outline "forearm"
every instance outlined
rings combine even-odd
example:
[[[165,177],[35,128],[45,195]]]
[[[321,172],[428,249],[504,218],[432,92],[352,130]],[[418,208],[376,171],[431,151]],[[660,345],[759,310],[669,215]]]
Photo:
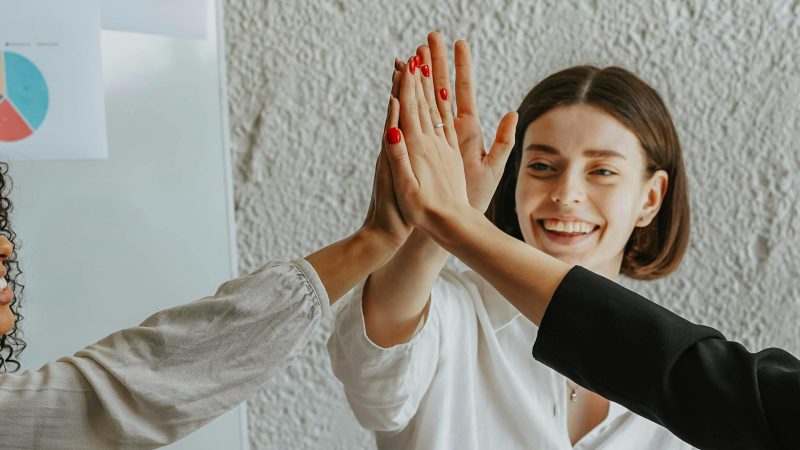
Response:
[[[431,289],[448,256],[447,252],[420,230],[414,230],[406,242],[389,262],[370,276],[365,286],[362,302],[365,323],[367,334],[373,342],[383,347],[388,347],[406,342],[411,338],[421,319],[430,296]]]
[[[319,324],[330,312],[324,289],[304,260],[290,263],[272,262],[250,274],[224,283],[213,296],[158,312],[138,326],[118,331],[68,357],[45,364],[40,370],[0,375],[0,402],[6,409],[0,416],[0,448],[153,448],[167,445],[196,430],[255,394],[270,378],[284,370],[317,332]]]
[[[482,276],[524,315],[535,324],[539,325],[552,296],[571,266],[532,247],[508,235],[497,228],[478,211],[473,208],[465,208],[434,218],[425,230],[437,243],[461,260]]]
[[[383,239],[376,233],[363,228],[354,234],[335,243],[321,249],[305,257],[317,273],[328,294],[331,305],[360,281],[386,263],[396,251],[397,247]]]
[[[726,340],[717,330],[692,323],[639,295],[609,280],[577,266],[567,276],[556,292],[538,333],[532,354],[535,358],[584,387],[628,408],[635,413],[662,425],[687,442],[704,449],[759,448],[794,448],[798,409],[796,404],[800,394],[800,361],[780,349],[769,349],[752,354],[742,345]],[[636,371],[629,370],[634,363]]]

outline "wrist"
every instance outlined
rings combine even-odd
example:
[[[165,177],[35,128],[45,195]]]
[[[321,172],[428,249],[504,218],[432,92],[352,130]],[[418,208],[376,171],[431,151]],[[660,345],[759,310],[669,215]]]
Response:
[[[445,248],[447,247],[441,244],[448,242],[463,233],[465,227],[469,227],[469,223],[474,222],[476,216],[484,217],[477,209],[466,203],[462,205],[452,205],[447,208],[430,212],[425,224],[419,226],[434,240]]]
[[[379,230],[365,226],[363,226],[348,239],[353,252],[359,257],[376,264],[376,269],[392,258],[402,244],[388,234]]]

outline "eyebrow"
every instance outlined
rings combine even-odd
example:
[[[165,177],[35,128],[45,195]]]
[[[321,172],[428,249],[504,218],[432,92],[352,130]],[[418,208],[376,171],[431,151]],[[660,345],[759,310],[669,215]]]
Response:
[[[589,158],[619,158],[624,160],[627,159],[623,154],[613,150],[601,149],[588,149],[583,151],[583,155]],[[554,155],[560,155],[560,152],[556,148],[542,144],[531,144],[525,148],[525,151],[538,151]]]

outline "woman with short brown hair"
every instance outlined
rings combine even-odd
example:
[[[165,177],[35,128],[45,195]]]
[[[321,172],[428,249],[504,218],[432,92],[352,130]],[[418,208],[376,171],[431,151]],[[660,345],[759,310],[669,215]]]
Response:
[[[564,262],[581,265],[614,281],[622,274],[641,279],[656,279],[676,269],[687,247],[689,225],[686,181],[678,138],[668,112],[657,92],[631,73],[619,68],[573,67],[547,77],[533,88],[516,113],[509,113],[501,120],[492,149],[485,151],[472,84],[469,51],[464,41],[455,44],[457,116],[453,116],[446,53],[441,37],[434,32],[407,65],[397,64],[405,79],[419,78],[416,108],[431,121],[399,122],[403,133],[419,126],[444,138],[462,154],[468,201],[478,211],[488,210],[496,225],[516,238]],[[343,383],[352,409],[362,425],[376,431],[377,446],[385,449],[434,448],[639,449],[685,449],[690,447],[663,428],[575,384],[539,362],[518,356],[528,354],[539,329],[520,314],[490,283],[475,272],[441,271],[448,254],[417,228],[391,261],[374,273],[354,292],[353,301],[338,314],[336,329],[329,342],[333,371]]]

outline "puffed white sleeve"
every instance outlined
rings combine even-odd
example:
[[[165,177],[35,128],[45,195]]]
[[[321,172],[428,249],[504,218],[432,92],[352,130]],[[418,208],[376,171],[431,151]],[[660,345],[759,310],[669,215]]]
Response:
[[[432,382],[442,351],[443,334],[453,332],[452,325],[455,314],[449,311],[458,295],[458,286],[444,281],[441,276],[433,286],[428,316],[423,325],[408,342],[384,349],[370,340],[366,333],[362,304],[364,281],[354,289],[345,306],[336,316],[335,329],[327,344],[334,374],[344,386],[346,397],[359,423],[366,428],[375,431],[394,431],[404,428],[416,413],[421,400]]]
[[[40,370],[0,375],[0,448],[153,448],[174,442],[241,403],[253,394],[273,375],[286,367],[314,333],[321,319],[331,312],[327,294],[312,266],[303,259],[288,263],[271,262],[251,274],[224,283],[213,296],[156,313],[135,327],[116,332],[74,354],[46,364]]]

